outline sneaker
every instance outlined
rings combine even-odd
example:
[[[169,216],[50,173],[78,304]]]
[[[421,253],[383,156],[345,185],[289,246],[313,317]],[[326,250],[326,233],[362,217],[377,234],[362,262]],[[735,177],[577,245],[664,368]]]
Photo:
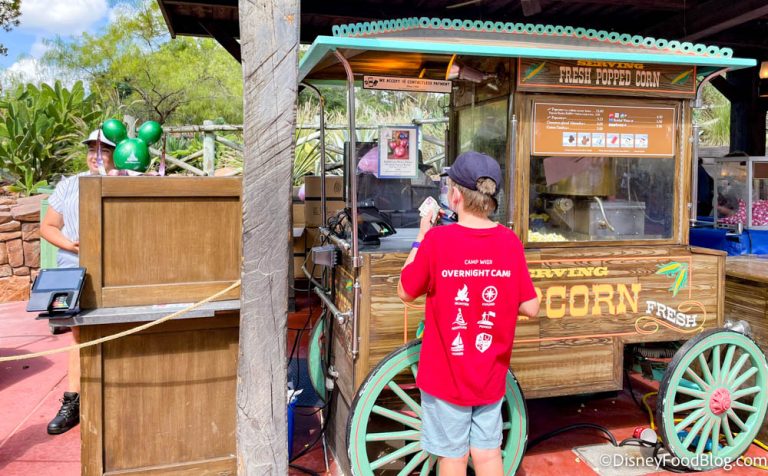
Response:
[[[48,425],[47,430],[48,434],[55,435],[61,434],[71,429],[79,423],[80,398],[78,393],[72,392],[65,392],[61,401],[62,405],[57,415]]]

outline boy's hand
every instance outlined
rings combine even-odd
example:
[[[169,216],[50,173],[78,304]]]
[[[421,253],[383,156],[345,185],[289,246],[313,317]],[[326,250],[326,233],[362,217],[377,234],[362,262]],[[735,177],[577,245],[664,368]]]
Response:
[[[438,217],[434,218],[434,212],[431,211],[421,218],[420,225],[420,230],[416,241],[421,241],[429,230],[433,227],[439,217],[442,216],[444,212],[441,209],[438,214]]]

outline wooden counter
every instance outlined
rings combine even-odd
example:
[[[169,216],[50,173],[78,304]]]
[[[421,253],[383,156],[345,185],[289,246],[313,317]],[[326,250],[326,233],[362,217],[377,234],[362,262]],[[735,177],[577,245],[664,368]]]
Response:
[[[82,444],[81,465],[83,475],[228,475],[236,473],[235,439],[236,387],[239,329],[239,301],[226,301],[209,304],[182,318],[172,320],[139,333],[81,350],[81,432]],[[174,312],[185,305],[99,309],[77,316],[70,324],[79,327],[82,342],[114,334]]]
[[[753,337],[764,353],[768,353],[768,256],[747,255],[747,256],[728,257],[726,263],[725,304],[725,318],[733,320],[745,320],[751,325]],[[768,436],[768,424],[764,423],[757,438],[764,442]]]

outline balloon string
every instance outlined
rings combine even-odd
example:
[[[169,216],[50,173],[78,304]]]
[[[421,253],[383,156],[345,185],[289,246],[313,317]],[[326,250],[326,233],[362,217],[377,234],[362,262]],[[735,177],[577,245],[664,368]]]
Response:
[[[97,164],[98,170],[100,175],[107,175],[104,165],[102,155],[101,129],[101,126],[100,126],[97,133]]]
[[[165,176],[166,160],[167,135],[163,135],[163,141],[159,167],[159,175],[161,176]]]

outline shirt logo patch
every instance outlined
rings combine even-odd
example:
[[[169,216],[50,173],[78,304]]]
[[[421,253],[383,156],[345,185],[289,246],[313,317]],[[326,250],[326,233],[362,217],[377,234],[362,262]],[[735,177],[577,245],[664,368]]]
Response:
[[[459,333],[458,332],[453,342],[452,340],[451,351],[453,355],[459,356],[463,355],[464,350],[464,346],[463,342]]]
[[[498,296],[498,292],[496,287],[492,286],[487,286],[483,291],[482,296],[483,300],[487,303],[491,303],[495,301]]]
[[[481,333],[477,335],[475,345],[478,351],[484,353],[491,345],[493,338],[491,334],[485,333]]]
[[[464,320],[461,308],[459,308],[455,319],[452,325],[451,329],[454,330],[460,330],[458,329],[464,330],[467,328],[466,321]]]
[[[458,305],[469,306],[469,292],[468,288],[465,283],[461,289],[459,289],[455,298],[455,304]]]
[[[494,323],[489,318],[496,318],[496,313],[493,311],[482,312],[482,319],[476,323],[481,327],[488,329],[493,327]]]

